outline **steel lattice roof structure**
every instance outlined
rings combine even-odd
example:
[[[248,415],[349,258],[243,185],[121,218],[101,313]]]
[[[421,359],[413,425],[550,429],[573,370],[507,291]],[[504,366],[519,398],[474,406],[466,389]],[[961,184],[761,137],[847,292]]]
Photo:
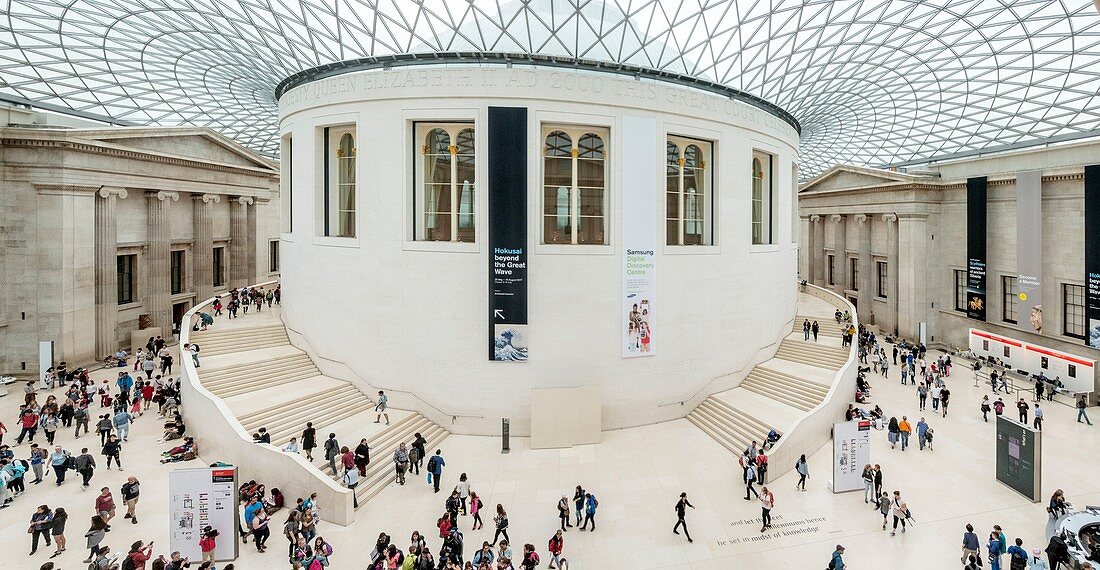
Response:
[[[485,52],[547,55],[622,64],[696,78],[744,92],[785,109],[801,123],[801,172],[810,176],[840,162],[877,165],[921,162],[944,155],[973,153],[1100,135],[1100,15],[1090,0],[294,0],[2,0],[0,15],[0,99],[124,124],[209,126],[260,152],[275,155],[278,145],[276,84],[301,70],[350,59],[442,52]]]

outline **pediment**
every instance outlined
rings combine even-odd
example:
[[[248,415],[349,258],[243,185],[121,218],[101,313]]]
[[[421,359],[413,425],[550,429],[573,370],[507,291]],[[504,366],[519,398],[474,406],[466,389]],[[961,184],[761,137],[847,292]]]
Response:
[[[878,169],[841,165],[832,168],[806,184],[799,192],[816,192],[841,189],[872,187],[879,185],[891,185],[906,182],[911,182],[921,178],[913,175]]]
[[[211,131],[191,128],[177,129],[168,128],[150,129],[143,128],[88,132],[87,138],[138,151],[161,154],[226,165],[274,170],[275,166],[272,162]]]

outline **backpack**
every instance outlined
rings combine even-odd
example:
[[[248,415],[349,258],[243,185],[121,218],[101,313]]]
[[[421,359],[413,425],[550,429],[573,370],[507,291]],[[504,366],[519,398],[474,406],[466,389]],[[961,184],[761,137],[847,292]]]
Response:
[[[131,555],[127,555],[123,562],[121,566],[121,570],[136,570],[136,564]]]
[[[436,471],[437,463],[436,459],[433,455],[433,457],[429,459],[427,466],[427,471],[434,473],[435,469]]]

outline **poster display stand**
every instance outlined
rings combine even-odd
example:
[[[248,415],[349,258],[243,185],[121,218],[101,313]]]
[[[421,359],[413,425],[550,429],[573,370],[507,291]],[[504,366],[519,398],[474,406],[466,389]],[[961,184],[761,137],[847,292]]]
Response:
[[[870,444],[871,422],[867,420],[855,420],[851,421],[835,423],[833,429],[833,494],[838,493],[863,490],[862,470],[864,466],[870,463]]]
[[[199,542],[204,528],[209,525],[219,533],[215,554],[216,560],[235,560],[238,556],[238,520],[236,495],[237,483],[237,467],[229,466],[188,469],[176,469],[169,473],[169,489],[170,551],[179,551],[183,557],[196,561],[202,557]]]

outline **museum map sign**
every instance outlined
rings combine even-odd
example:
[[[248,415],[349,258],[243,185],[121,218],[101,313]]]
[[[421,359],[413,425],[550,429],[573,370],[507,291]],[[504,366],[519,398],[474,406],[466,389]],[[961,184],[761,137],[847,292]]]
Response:
[[[169,472],[169,510],[170,530],[169,551],[179,551],[183,557],[198,561],[201,557],[199,542],[204,528],[208,525],[219,532],[218,546],[215,552],[217,560],[231,560],[237,558],[237,520],[236,482],[237,470],[235,466],[177,469]]]
[[[527,109],[518,107],[488,107],[488,137],[489,311],[489,359],[495,361],[523,362],[528,358],[528,320],[527,169]]]
[[[862,470],[864,466],[870,463],[870,438],[871,422],[866,420],[853,420],[846,422],[835,423],[833,429],[833,492],[838,493],[859,490],[863,490]]]

